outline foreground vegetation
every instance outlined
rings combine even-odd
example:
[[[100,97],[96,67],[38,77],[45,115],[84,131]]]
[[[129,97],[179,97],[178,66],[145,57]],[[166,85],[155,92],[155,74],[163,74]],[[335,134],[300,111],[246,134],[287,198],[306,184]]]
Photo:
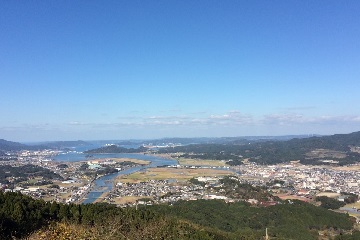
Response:
[[[25,165],[16,167],[9,165],[2,165],[0,169],[0,183],[6,184],[10,184],[8,178],[13,178],[12,184],[19,183],[17,182],[27,181],[31,176],[31,178],[40,177],[45,180],[63,180],[63,177],[56,173],[48,169],[38,166],[30,164]]]
[[[344,239],[351,236],[341,235],[351,230],[354,222],[351,217],[308,204],[296,201],[290,203],[286,202],[270,207],[253,207],[244,202],[228,203],[218,200],[179,201],[172,206],[165,205],[143,206],[137,208],[121,208],[108,204],[89,204],[81,205],[52,203],[33,199],[19,193],[0,193],[0,239],[20,239],[24,238],[33,239],[260,239],[264,236],[266,227],[268,228],[270,237],[277,239],[317,239],[319,231],[336,233]]]

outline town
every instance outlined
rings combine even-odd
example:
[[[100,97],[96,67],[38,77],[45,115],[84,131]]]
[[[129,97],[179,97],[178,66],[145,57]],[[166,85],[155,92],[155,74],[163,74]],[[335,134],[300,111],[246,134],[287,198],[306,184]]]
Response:
[[[246,200],[252,202],[258,202],[252,199],[238,199],[227,196],[221,186],[220,180],[227,176],[231,176],[241,183],[247,183],[251,185],[264,187],[275,196],[284,199],[296,199],[309,202],[317,196],[331,196],[343,202],[346,197],[346,193],[360,195],[360,181],[359,164],[355,164],[341,167],[328,165],[324,166],[315,166],[303,165],[296,161],[273,165],[261,165],[246,161],[238,166],[226,166],[223,161],[212,161],[212,166],[206,165],[208,162],[199,161],[200,165],[195,165],[196,160],[192,160],[193,165],[184,164],[184,161],[178,161],[180,164],[158,168],[144,168],[138,172],[126,175],[120,175],[114,179],[112,189],[99,189],[104,193],[94,202],[106,202],[116,204],[123,207],[139,204],[147,204],[170,203],[180,200],[211,199],[224,199],[228,201]],[[144,166],[150,163],[143,160],[127,159],[113,159],[109,158],[70,162],[59,162],[51,159],[60,152],[49,150],[41,151],[21,151],[7,155],[17,160],[0,161],[1,166],[9,165],[13,167],[32,165],[47,169],[61,177],[47,180],[40,176],[29,175],[28,179],[17,180],[15,176],[8,176],[1,184],[2,191],[18,191],[31,196],[49,201],[55,201],[67,203],[73,202],[78,203],[83,202],[87,195],[94,187],[94,180],[110,173],[138,166]]]

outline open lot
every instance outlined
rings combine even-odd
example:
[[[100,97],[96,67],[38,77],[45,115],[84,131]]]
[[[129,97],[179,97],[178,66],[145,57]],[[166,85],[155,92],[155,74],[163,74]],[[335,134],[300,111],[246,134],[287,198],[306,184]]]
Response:
[[[343,207],[347,208],[353,208],[360,209],[360,202],[356,202],[354,203],[348,204]]]
[[[67,188],[72,187],[82,187],[88,183],[90,181],[76,182],[69,182],[67,183],[63,181],[53,181],[53,184],[60,186],[58,187],[63,187]],[[46,185],[48,186],[52,185],[50,184],[51,185]]]
[[[353,164],[355,165],[341,166],[337,167],[333,167],[334,170],[343,171],[360,171],[360,164]]]
[[[152,179],[157,180],[173,179],[182,180],[186,180],[190,179],[194,177],[209,176],[219,176],[232,175],[233,173],[229,171],[224,170],[210,169],[202,169],[168,168],[149,168],[145,170],[128,175],[123,176],[119,176],[114,182],[128,182],[132,183],[137,182],[147,181]]]
[[[316,195],[317,196],[325,196],[331,198],[335,198],[341,195],[339,193],[327,192],[321,192]]]
[[[145,198],[143,197],[127,196],[126,197],[122,197],[114,198],[113,201],[114,199],[114,204],[122,205],[125,204],[130,203],[134,203],[139,199]]]

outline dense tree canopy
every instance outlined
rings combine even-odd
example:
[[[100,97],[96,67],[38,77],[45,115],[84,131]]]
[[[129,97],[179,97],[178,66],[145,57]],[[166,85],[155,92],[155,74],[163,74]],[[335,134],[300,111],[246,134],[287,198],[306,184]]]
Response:
[[[30,164],[26,164],[28,165],[18,166],[20,167],[14,167],[10,165],[5,165],[1,166],[0,171],[0,182],[3,183],[9,183],[8,178],[10,177],[14,179],[14,182],[18,182],[29,179],[27,178],[30,177],[42,177],[45,179],[57,179],[62,180],[63,178],[58,174],[48,169],[38,166]]]
[[[90,234],[95,237],[90,239],[152,239],[156,238],[175,239],[260,239],[264,234],[265,228],[269,228],[269,235],[280,239],[317,239],[318,230],[334,229],[339,233],[352,228],[352,219],[347,215],[334,212],[308,204],[296,201],[292,204],[286,203],[264,208],[252,207],[243,202],[232,203],[216,200],[180,201],[171,206],[165,205],[143,206],[137,208],[121,208],[108,204],[84,204],[86,205],[52,203],[33,199],[19,193],[0,193],[0,239],[23,238],[32,234],[44,235],[46,239],[54,238],[52,234],[57,233],[56,237],[72,233],[80,235],[72,237],[76,239],[82,239]],[[64,223],[62,226],[53,223]]]

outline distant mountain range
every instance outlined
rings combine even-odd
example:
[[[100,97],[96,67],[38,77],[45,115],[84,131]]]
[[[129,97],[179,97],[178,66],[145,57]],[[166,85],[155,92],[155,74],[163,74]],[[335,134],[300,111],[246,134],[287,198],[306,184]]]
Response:
[[[288,140],[294,138],[305,138],[310,136],[308,135],[288,135],[284,136],[256,136],[234,137],[229,137],[211,138],[207,137],[191,138],[167,138],[148,140],[113,140],[91,141],[84,141],[80,140],[74,141],[51,141],[41,142],[34,144],[25,144],[17,142],[8,141],[0,138],[0,151],[17,151],[21,150],[50,149],[61,149],[93,145],[93,143],[100,144],[116,143],[116,144],[121,146],[126,145],[146,145],[150,144],[155,145],[159,145],[171,143],[176,143],[185,145],[192,144],[205,144],[216,143],[220,144],[229,143],[236,143],[252,141],[284,140]]]
[[[337,163],[341,165],[360,162],[360,131],[348,134],[337,134],[329,136],[320,136],[305,138],[295,138],[285,141],[281,141],[268,139],[267,141],[250,141],[238,140],[224,144],[196,144],[160,149],[159,153],[172,153],[179,152],[184,153],[183,157],[207,159],[226,160],[231,160],[239,163],[244,159],[249,159],[250,161],[262,164],[272,164],[291,161],[298,160],[305,164],[333,164]]]
[[[260,142],[272,140],[277,141],[284,141],[296,138],[308,138],[314,136],[321,136],[317,135],[311,134],[313,135],[295,135],[273,136],[253,136],[231,137],[210,137],[188,138],[166,138],[150,140],[142,141],[140,143],[145,145],[150,144],[157,145],[166,144],[170,143],[187,145],[190,144],[222,144],[235,143],[250,142],[248,141],[255,142]],[[117,144],[120,145],[122,144]]]
[[[2,139],[0,139],[0,150],[5,151],[14,151],[25,150],[31,148],[31,146],[30,146],[16,142],[9,141]]]
[[[81,146],[87,146],[92,144],[90,143],[80,140],[76,141],[63,141],[49,142],[45,142],[34,145],[22,144],[23,143],[9,141],[2,139],[0,139],[0,153],[4,151],[10,151],[31,150],[52,149],[60,149],[76,147]]]
[[[245,159],[262,164],[271,164],[298,160],[305,164],[338,164],[342,165],[360,162],[360,131],[348,134],[337,134],[329,136],[309,135],[270,136],[254,137],[235,137],[213,138],[170,138],[140,141],[117,141],[123,144],[132,144],[141,146],[141,144],[164,145],[170,143],[178,143],[183,145],[181,146],[162,148],[157,151],[160,153],[174,153],[179,152],[184,153],[184,157],[233,161],[234,165],[241,164],[242,159]],[[50,148],[53,149],[63,149],[80,146],[88,146],[92,143],[83,141],[69,141],[45,142],[40,145],[31,146],[15,142],[0,140],[0,153],[6,151],[29,150]],[[141,148],[132,148],[118,147],[122,144],[118,144],[90,150],[85,153],[108,153],[143,152],[147,149]]]

